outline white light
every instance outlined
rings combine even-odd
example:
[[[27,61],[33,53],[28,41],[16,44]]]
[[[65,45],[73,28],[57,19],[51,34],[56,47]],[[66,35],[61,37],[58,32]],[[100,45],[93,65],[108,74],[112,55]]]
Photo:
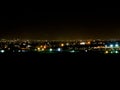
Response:
[[[43,51],[46,49],[42,48],[42,52]]]
[[[3,53],[5,52],[5,50],[1,50],[0,52]]]
[[[28,48],[32,47],[30,46],[32,45],[27,45]]]
[[[115,53],[120,53],[117,51],[115,51]]]
[[[118,43],[117,45],[116,43],[115,47],[119,47]]]
[[[67,47],[69,44],[70,43],[66,43]]]
[[[104,46],[107,48],[107,45]]]
[[[113,45],[113,44],[111,44],[110,46],[112,49]]]
[[[76,51],[73,50],[69,52],[73,53]]]
[[[61,50],[61,48],[59,48],[56,50],[60,52]]]
[[[23,43],[24,46],[27,44]]]
[[[81,42],[80,45],[85,45],[85,42]]]
[[[50,48],[49,51],[52,52],[52,48]]]
[[[88,52],[86,49],[85,52]]]
[[[21,50],[18,50],[18,52],[21,52]]]

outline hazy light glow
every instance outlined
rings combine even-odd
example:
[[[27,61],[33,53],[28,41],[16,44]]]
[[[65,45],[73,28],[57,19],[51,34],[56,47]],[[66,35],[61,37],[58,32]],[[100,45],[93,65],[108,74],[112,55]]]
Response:
[[[115,51],[115,53],[120,53],[117,51]]]
[[[114,51],[111,51],[111,55],[113,52]]]
[[[107,48],[107,45],[104,46]]]
[[[37,48],[39,52],[40,49],[41,48]]]
[[[89,41],[86,43],[90,45],[92,43]]]
[[[44,46],[44,49],[46,49],[46,46]]]
[[[62,47],[65,45],[62,43],[61,46]]]
[[[85,52],[88,52],[88,50],[85,50]]]
[[[106,51],[105,50],[105,54],[108,54],[110,52]]]
[[[3,53],[5,52],[5,50],[1,50],[0,52]]]
[[[46,49],[42,48],[42,52],[43,51]]]
[[[85,45],[85,42],[81,42],[80,45]]]
[[[61,50],[61,48],[58,48],[57,51],[60,52]]]
[[[22,52],[25,52],[25,50],[22,50]]]
[[[18,52],[21,52],[21,50],[18,50]]]
[[[67,46],[69,46],[69,43],[66,43]]]
[[[28,48],[32,47],[30,46],[32,45],[27,45]]]
[[[111,44],[110,47],[113,48],[113,44]]]
[[[76,50],[73,50],[69,52],[73,53],[76,52],[74,51]]]
[[[115,44],[115,47],[119,47],[119,45],[117,44]]]
[[[54,50],[51,48],[48,50],[51,52]]]

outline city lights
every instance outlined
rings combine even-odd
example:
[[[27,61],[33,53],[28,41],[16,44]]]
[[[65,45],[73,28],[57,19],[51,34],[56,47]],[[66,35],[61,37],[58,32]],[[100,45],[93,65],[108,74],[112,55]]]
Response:
[[[14,50],[14,53],[19,52],[42,52],[47,53],[47,52],[51,53],[50,52],[54,53],[61,52],[61,51],[66,53],[69,52],[67,53],[72,53],[76,52],[77,53],[81,53],[81,52],[86,54],[92,52],[96,53],[99,52],[105,54],[111,54],[111,53],[115,54],[119,53],[120,49],[119,44],[120,46],[120,41],[115,41],[117,42],[113,41],[114,42],[110,41],[102,41],[98,40],[100,41],[92,40],[94,41],[90,40],[92,41],[84,40],[85,41],[81,40],[68,40],[64,41],[58,40],[51,41],[47,40],[48,41],[44,40],[37,40],[33,42],[31,41],[29,41],[29,43],[26,41],[21,41],[17,42],[13,40],[11,41],[9,41],[5,43],[5,40],[3,43],[1,40],[0,47],[0,51],[1,53],[8,52],[13,52]],[[25,46],[22,45],[24,44]],[[6,48],[4,47],[7,46]]]

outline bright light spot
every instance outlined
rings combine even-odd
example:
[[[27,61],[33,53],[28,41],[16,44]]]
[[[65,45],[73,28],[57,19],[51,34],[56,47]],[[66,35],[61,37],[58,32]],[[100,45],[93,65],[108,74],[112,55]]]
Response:
[[[106,51],[105,50],[105,54],[108,54],[110,52]]]
[[[44,51],[44,48],[42,48],[42,51]]]
[[[73,53],[76,52],[74,51],[76,50],[73,50],[69,52]]]
[[[48,50],[51,52],[54,50],[51,48]]]
[[[111,44],[110,47],[113,48],[113,44]]]
[[[39,50],[40,50],[40,48],[36,48]]]
[[[40,47],[42,48],[44,46],[41,45]]]
[[[61,48],[59,48],[56,50],[60,52],[61,50]]]
[[[18,52],[21,52],[21,50],[18,50]]]
[[[10,48],[7,49],[10,50]]]
[[[67,47],[69,44],[70,43],[66,43]]]
[[[104,46],[107,48],[107,45]]]
[[[81,42],[80,45],[85,45],[85,42]]]
[[[5,52],[5,50],[1,50],[0,52],[3,53]]]
[[[62,43],[61,46],[62,47],[65,45]]]
[[[88,50],[85,50],[86,53]]]
[[[23,43],[24,46],[27,44]]]
[[[117,45],[116,43],[115,47],[119,47],[118,43]]]
[[[37,49],[33,49],[36,51],[37,51]]]
[[[44,46],[44,49],[46,49],[46,46]]]
[[[28,48],[32,47],[30,46],[32,45],[27,45]]]
[[[87,44],[91,44],[90,40],[89,42],[88,40]]]
[[[115,51],[115,53],[120,53],[117,51]]]
[[[111,55],[113,52],[114,51],[111,51]]]

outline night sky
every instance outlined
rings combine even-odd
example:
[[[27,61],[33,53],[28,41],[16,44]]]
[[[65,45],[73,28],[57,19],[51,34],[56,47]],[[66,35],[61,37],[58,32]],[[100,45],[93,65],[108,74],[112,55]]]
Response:
[[[0,11],[0,39],[2,38],[11,39],[15,38],[28,39],[39,39],[58,40],[76,39],[119,39],[120,37],[120,9],[118,8],[93,8],[95,9],[85,8],[87,9],[82,8],[77,12],[45,12],[39,8],[7,8]]]

